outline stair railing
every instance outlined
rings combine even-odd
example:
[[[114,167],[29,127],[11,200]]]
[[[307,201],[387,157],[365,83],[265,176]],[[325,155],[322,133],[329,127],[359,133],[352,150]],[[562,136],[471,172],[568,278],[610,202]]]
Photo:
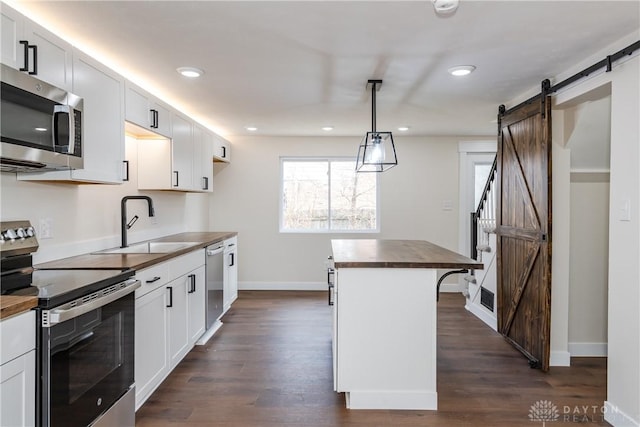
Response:
[[[496,156],[491,168],[482,194],[475,212],[471,212],[470,243],[470,258],[478,260],[478,245],[483,234],[485,234],[485,229],[491,228],[495,228],[495,206],[496,208],[494,186],[497,170],[497,156]],[[482,243],[488,245],[488,241]]]

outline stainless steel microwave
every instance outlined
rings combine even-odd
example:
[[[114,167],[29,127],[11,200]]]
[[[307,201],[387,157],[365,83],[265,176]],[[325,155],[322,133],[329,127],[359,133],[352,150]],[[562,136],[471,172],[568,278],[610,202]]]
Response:
[[[0,171],[18,171],[22,172],[73,169],[83,169],[83,99],[62,89],[55,87],[32,76],[1,64],[1,81],[0,132],[1,136],[0,157]]]

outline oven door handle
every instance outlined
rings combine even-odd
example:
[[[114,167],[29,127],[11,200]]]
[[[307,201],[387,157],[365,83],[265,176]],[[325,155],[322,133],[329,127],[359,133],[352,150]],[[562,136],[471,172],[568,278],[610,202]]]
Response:
[[[74,318],[106,305],[123,297],[133,292],[142,285],[139,280],[134,280],[125,287],[109,294],[92,300],[86,303],[68,309],[60,308],[43,311],[42,327],[49,327]]]

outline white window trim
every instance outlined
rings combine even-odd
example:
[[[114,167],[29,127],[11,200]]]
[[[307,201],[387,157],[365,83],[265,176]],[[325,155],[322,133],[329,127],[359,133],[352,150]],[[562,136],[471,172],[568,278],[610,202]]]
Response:
[[[376,182],[376,226],[374,229],[360,230],[348,230],[324,229],[326,230],[286,229],[283,226],[283,202],[284,196],[283,192],[284,188],[283,184],[284,180],[283,171],[283,163],[286,161],[307,161],[312,162],[325,161],[329,162],[329,172],[330,174],[331,161],[351,161],[356,162],[356,158],[347,156],[280,156],[279,186],[279,201],[278,205],[279,213],[279,232],[286,234],[375,234],[380,233],[380,193],[380,183],[379,174],[375,172]],[[328,204],[329,213],[331,209],[331,197],[329,197]],[[329,196],[331,193],[331,183],[329,179]]]

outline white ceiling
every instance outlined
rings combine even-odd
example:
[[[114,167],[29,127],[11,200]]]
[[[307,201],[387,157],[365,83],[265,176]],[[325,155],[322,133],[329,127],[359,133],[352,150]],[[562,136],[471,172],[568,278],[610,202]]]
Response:
[[[10,2],[21,11],[27,11],[44,24],[147,89],[157,91],[160,96],[227,137],[246,134],[245,125],[256,125],[259,135],[328,135],[320,128],[328,124],[335,128],[330,135],[363,135],[371,126],[371,100],[365,86],[369,78],[385,80],[377,96],[377,130],[397,132],[397,126],[410,125],[409,135],[496,135],[496,108],[527,91],[640,28],[640,1],[462,1],[456,13],[448,17],[436,16],[430,0],[410,1],[52,1]],[[449,67],[473,63],[478,69],[468,77],[455,78],[446,73]],[[205,75],[197,80],[187,80],[175,71],[179,66],[194,66],[205,70]]]

